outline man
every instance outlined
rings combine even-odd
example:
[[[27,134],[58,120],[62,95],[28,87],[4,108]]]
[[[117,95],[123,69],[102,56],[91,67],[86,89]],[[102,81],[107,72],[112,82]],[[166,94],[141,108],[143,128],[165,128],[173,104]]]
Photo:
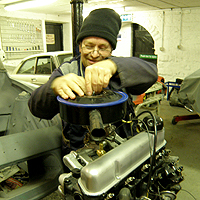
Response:
[[[91,95],[94,93],[100,93],[105,87],[114,90],[120,90],[124,87],[128,94],[138,95],[144,92],[156,82],[157,78],[157,68],[154,64],[146,62],[136,57],[111,57],[112,51],[116,48],[117,36],[121,27],[121,20],[119,15],[114,10],[106,8],[99,9],[93,10],[84,21],[81,29],[77,37],[77,41],[79,45],[80,56],[71,60],[71,61],[63,64],[53,72],[48,82],[33,92],[29,101],[29,107],[32,113],[39,118],[50,119],[59,113],[59,104],[56,98],[58,95],[65,99],[75,99],[77,95],[82,96],[87,95]],[[81,126],[73,125],[63,122],[63,131],[64,153],[67,153],[71,150],[75,150],[83,146],[83,142],[84,136],[87,130]]]

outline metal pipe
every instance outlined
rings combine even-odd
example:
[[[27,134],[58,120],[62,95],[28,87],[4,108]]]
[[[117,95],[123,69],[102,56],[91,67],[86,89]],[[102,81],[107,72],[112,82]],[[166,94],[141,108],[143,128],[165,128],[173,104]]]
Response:
[[[100,112],[99,111],[95,109],[96,110],[92,110],[89,114],[90,126],[91,135],[89,136],[95,141],[101,141],[106,135],[106,133],[104,129],[103,123]]]
[[[72,31],[73,47],[73,55],[74,57],[79,55],[78,43],[77,45],[76,42],[76,38],[79,32],[82,25],[83,19],[83,0],[71,0],[70,5],[71,3],[71,10],[72,26]]]

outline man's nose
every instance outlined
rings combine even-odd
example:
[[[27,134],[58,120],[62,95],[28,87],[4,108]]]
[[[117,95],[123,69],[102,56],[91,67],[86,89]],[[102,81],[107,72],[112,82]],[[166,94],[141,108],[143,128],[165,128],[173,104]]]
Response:
[[[93,57],[97,57],[100,56],[99,50],[96,46],[91,53],[91,54]]]

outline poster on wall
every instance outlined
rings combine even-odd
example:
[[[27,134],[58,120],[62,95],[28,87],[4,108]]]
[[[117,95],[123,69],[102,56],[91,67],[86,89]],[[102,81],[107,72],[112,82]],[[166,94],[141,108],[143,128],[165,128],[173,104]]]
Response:
[[[55,35],[53,34],[46,34],[46,44],[55,44]]]
[[[120,17],[123,23],[124,22],[132,22],[132,14],[121,14]]]

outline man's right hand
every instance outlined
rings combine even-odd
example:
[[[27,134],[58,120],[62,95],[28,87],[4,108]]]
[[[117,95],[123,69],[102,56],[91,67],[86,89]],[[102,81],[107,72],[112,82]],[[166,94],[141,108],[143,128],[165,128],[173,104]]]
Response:
[[[85,79],[82,77],[72,73],[69,73],[69,74],[57,78],[52,82],[51,87],[53,90],[55,94],[60,96],[64,99],[69,99],[67,98],[74,99],[76,98],[76,94],[80,96],[84,96],[85,91],[86,93],[85,84]]]

